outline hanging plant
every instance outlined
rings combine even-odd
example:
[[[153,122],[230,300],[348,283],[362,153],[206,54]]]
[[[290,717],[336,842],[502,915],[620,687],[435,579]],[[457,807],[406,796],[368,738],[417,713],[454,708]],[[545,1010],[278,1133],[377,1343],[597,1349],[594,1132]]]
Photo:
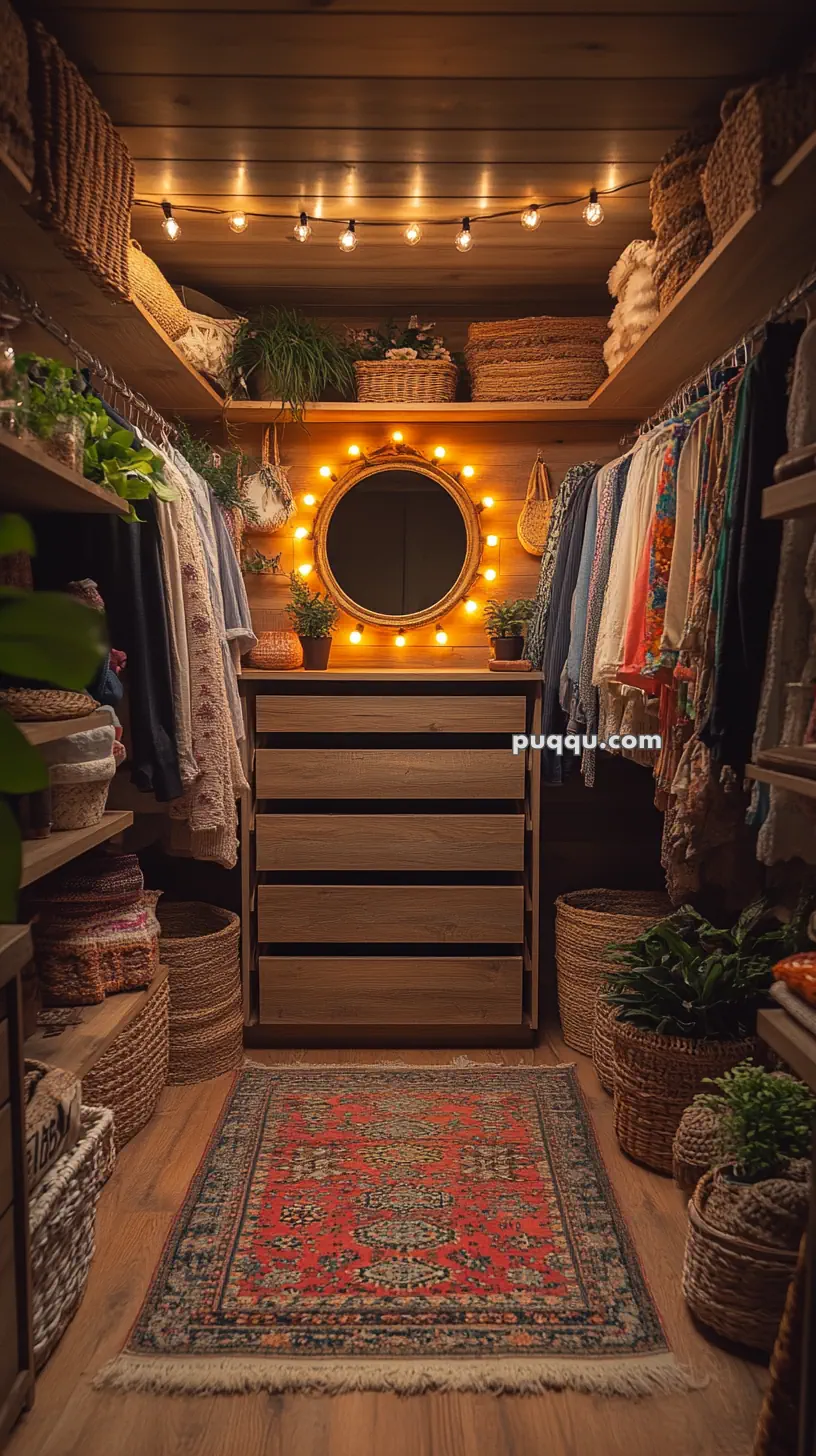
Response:
[[[223,511],[239,510],[248,526],[260,526],[260,514],[245,493],[242,483],[252,467],[252,462],[238,449],[214,450],[208,442],[193,435],[184,421],[178,420],[177,424],[176,447],[193,469],[210,487]]]
[[[307,404],[321,399],[327,390],[336,390],[343,399],[353,395],[354,380],[350,348],[330,330],[294,310],[270,306],[260,310],[241,325],[237,332],[229,363],[233,391],[253,389],[257,397],[279,399],[282,411],[288,408],[295,420],[301,421]]]

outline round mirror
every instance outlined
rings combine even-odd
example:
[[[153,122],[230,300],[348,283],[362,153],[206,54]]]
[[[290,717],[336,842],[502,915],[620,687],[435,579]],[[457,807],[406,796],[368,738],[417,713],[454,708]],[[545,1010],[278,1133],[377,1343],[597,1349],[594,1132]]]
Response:
[[[382,458],[384,452],[377,452],[380,457],[355,466],[333,487],[320,509],[314,532],[318,568],[327,588],[348,613],[364,622],[382,625],[417,625],[437,618],[465,594],[475,574],[480,554],[478,515],[468,493],[452,475],[429,462],[401,453]]]

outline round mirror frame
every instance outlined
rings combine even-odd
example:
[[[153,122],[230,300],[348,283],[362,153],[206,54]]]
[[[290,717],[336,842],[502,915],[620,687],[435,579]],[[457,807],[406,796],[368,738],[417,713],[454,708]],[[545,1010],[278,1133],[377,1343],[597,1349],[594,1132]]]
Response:
[[[409,446],[394,447],[389,444],[354,462],[335,482],[321,503],[315,520],[313,534],[317,569],[325,589],[346,613],[360,623],[387,628],[413,628],[437,621],[465,598],[478,572],[483,546],[478,509],[467,490],[454,475]],[[327,544],[328,532],[333,513],[340,500],[365,478],[389,468],[414,471],[432,479],[446,490],[456,503],[463,518],[466,535],[465,561],[455,583],[440,601],[418,612],[399,616],[378,613],[362,606],[347,595],[336,580],[328,558]]]

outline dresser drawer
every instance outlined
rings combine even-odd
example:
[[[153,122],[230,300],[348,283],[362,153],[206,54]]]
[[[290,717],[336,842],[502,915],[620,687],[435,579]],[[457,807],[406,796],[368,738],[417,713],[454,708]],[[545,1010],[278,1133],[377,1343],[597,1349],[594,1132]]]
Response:
[[[262,885],[258,887],[258,937],[261,942],[478,942],[509,943],[521,942],[523,935],[523,886],[388,886]]]
[[[259,961],[259,1010],[261,1023],[404,1025],[435,1025],[456,1024],[519,1025],[522,1020],[522,959],[514,957],[261,957]]]
[[[484,814],[368,814],[258,814],[256,821],[256,862],[258,870],[439,871],[522,871],[524,863],[524,815]]]
[[[525,730],[526,701],[522,696],[498,695],[489,697],[300,696],[266,695],[256,699],[256,727],[259,732],[290,733],[495,733],[519,733]]]
[[[525,766],[523,755],[514,756],[509,748],[500,750],[373,749],[369,750],[297,749],[258,749],[256,756],[256,791],[258,798],[289,799],[466,799],[519,799],[523,798]]]

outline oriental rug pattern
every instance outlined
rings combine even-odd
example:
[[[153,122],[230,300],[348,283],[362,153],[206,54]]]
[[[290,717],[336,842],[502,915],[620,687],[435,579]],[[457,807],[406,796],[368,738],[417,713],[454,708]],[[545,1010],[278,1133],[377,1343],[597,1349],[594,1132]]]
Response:
[[[239,1074],[175,1224],[124,1353],[97,1378],[106,1386],[203,1393],[244,1390],[452,1389],[526,1391],[562,1386],[627,1395],[687,1388],[689,1382],[674,1362],[604,1169],[572,1067],[354,1068],[305,1066],[283,1069],[247,1067]]]

